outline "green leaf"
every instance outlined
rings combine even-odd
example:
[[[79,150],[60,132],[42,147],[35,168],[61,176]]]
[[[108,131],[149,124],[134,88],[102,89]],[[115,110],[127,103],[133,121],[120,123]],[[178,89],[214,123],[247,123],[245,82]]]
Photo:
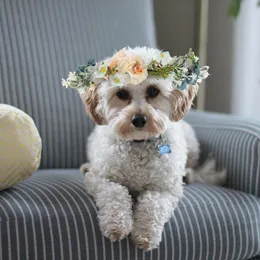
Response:
[[[258,1],[257,5],[260,6],[260,1]]]
[[[242,0],[231,0],[230,4],[229,5],[228,11],[228,15],[236,19],[238,16],[241,6],[241,4]]]

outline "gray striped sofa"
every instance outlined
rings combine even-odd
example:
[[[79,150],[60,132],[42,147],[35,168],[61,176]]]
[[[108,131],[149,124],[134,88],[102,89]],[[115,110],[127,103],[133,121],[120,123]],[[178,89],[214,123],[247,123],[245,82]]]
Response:
[[[134,46],[139,45],[156,46],[153,19],[153,7],[150,0],[72,0],[0,0],[0,103],[13,105],[23,110],[33,117],[43,139],[43,150],[41,168],[29,179],[10,189],[0,192],[0,260],[52,260],[139,260],[143,259],[152,260],[226,260],[259,259],[260,255],[260,123],[231,116],[192,111],[186,118],[195,128],[201,143],[202,151],[202,161],[210,154],[215,155],[219,169],[226,166],[228,173],[228,182],[225,188],[197,184],[185,186],[185,195],[172,218],[165,226],[162,243],[158,249],[148,252],[137,249],[128,238],[118,242],[112,243],[101,235],[97,222],[96,208],[93,199],[86,194],[78,168],[85,160],[85,139],[93,127],[92,122],[86,116],[79,97],[72,91],[60,88],[60,79],[78,64],[84,63],[88,57],[101,58],[126,45]]]

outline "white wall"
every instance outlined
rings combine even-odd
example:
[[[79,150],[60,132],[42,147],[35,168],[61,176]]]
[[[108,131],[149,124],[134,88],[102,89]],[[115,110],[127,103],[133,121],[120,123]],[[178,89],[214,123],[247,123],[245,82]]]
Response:
[[[260,46],[260,8],[256,7],[258,1],[254,0],[244,1],[240,15],[238,19],[234,24],[234,34],[233,53],[232,51],[233,58],[232,85],[232,89],[231,112],[240,115],[260,119]]]
[[[259,113],[260,111],[260,7],[257,7],[257,0],[247,0],[243,1],[241,11],[237,20],[233,20],[227,16],[227,11],[228,1],[224,0],[215,1],[211,0],[209,11],[209,28],[208,63],[211,69],[210,71],[212,75],[207,81],[206,100],[206,110],[229,113],[260,119]]]

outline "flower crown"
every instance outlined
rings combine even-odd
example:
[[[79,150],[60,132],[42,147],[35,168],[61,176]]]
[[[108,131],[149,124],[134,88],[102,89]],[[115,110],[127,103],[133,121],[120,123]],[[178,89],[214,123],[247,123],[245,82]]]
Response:
[[[136,85],[145,80],[149,75],[157,78],[170,79],[172,82],[174,87],[183,91],[188,85],[194,85],[199,83],[209,75],[208,71],[209,67],[207,66],[200,68],[198,63],[199,59],[190,48],[189,52],[183,56],[177,56],[171,57],[169,52],[165,52],[154,49],[149,49],[153,51],[153,55],[152,59],[146,59],[141,56],[143,55],[138,55],[138,51],[133,50],[129,52],[129,49],[124,48],[118,52],[112,57],[96,63],[94,59],[89,60],[86,65],[78,66],[76,72],[69,72],[67,80],[62,79],[62,85],[67,88],[69,87],[77,89],[81,92],[84,92],[88,88],[93,88],[103,81],[109,81],[112,86],[117,86],[121,87],[130,84]]]

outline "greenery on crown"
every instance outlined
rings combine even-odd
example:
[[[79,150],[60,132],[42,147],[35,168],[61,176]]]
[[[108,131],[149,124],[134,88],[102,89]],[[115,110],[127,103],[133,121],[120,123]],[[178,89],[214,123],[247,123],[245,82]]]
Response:
[[[198,59],[192,51],[191,50],[184,56],[178,56],[173,57],[173,62],[169,64],[165,65],[163,65],[161,61],[152,60],[147,69],[149,74],[157,78],[164,77],[162,78],[167,78],[169,75],[174,73],[174,77],[176,81],[182,80],[186,78],[189,74],[192,74],[192,68],[194,68],[198,66]],[[190,60],[190,64],[188,64],[189,59]]]
[[[77,69],[75,75],[76,75],[76,79],[75,81],[71,81],[70,86],[71,88],[75,88],[80,89],[85,87],[86,86],[90,86],[91,82],[91,76],[93,72],[94,72],[96,67],[96,63],[94,58],[90,58],[85,65],[81,65],[77,66]]]
[[[94,58],[90,58],[92,59],[89,59],[86,65],[80,65],[78,66],[76,71],[76,75],[79,75],[81,73],[87,73],[89,68],[89,67],[93,67],[97,64],[96,63]]]
[[[186,55],[182,56],[178,56],[170,57],[169,52],[165,53],[161,52],[161,56],[166,58],[158,58],[153,59],[147,67],[147,71],[148,75],[153,76],[157,78],[162,78],[166,79],[170,76],[172,78],[173,84],[177,89],[183,90],[190,84],[195,85],[199,78],[206,78],[209,74],[207,73],[208,67],[207,67],[203,77],[201,76],[203,73],[199,67],[198,62],[199,58],[195,56],[194,52],[190,49]],[[67,80],[62,79],[63,86],[72,88],[81,89],[95,85],[94,81],[96,74],[102,67],[106,66],[105,73],[106,74],[98,75],[100,79],[108,80],[113,76],[120,72],[116,66],[111,68],[103,62],[96,63],[93,58],[89,59],[86,65],[82,65],[78,66],[76,72],[70,72],[69,76]],[[167,57],[164,55],[168,55]]]
[[[174,74],[174,81],[177,82],[182,82],[181,84],[176,87],[181,90],[185,89],[188,84],[195,84],[199,76],[200,72],[198,61],[198,58],[196,57],[194,52],[190,49],[188,53],[186,55],[182,56],[177,56],[173,57],[173,59],[171,63],[164,65],[163,65],[161,61],[152,60],[147,69],[149,74],[157,78],[163,77],[164,79],[167,78],[170,74]],[[190,77],[194,74],[195,74],[193,78]]]

